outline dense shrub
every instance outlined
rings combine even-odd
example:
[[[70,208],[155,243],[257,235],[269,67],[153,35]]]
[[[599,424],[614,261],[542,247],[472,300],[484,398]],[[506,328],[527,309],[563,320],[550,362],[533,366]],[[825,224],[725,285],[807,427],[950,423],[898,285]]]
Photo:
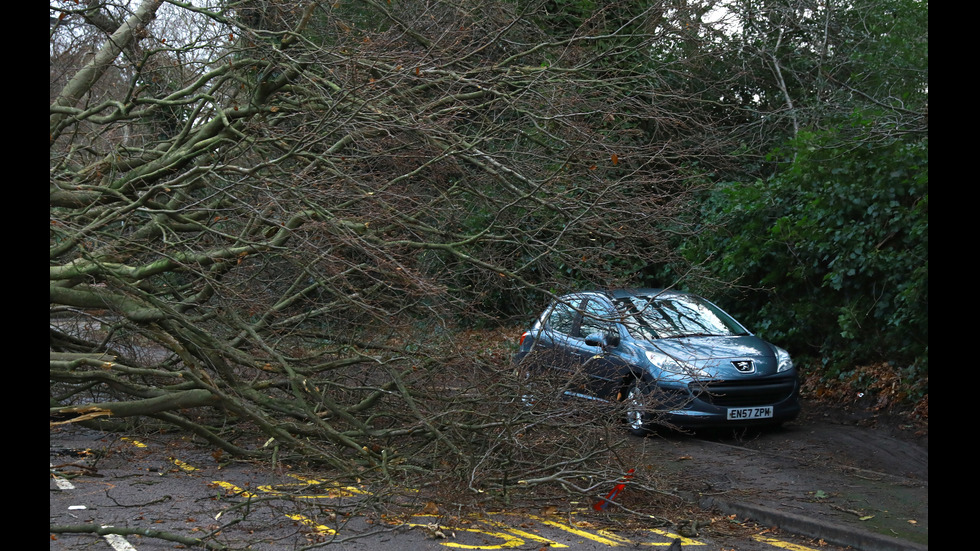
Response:
[[[737,295],[729,296],[725,306],[764,336],[793,350],[797,357],[818,360],[825,370],[824,377],[837,377],[861,364],[884,361],[911,368],[916,377],[927,378],[928,338],[928,139],[913,141],[894,140],[841,147],[834,131],[803,134],[787,148],[785,168],[766,180],[731,183],[719,184],[705,204],[705,219],[710,229],[702,237],[685,245],[685,253],[692,261],[705,261],[705,268],[720,279],[744,283]]]

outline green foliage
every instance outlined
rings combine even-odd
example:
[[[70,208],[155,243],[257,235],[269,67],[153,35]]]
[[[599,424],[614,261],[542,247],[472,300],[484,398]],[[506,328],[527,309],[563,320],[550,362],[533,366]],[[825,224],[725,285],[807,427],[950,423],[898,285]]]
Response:
[[[862,0],[842,13],[842,26],[849,31],[842,38],[839,48],[847,53],[849,63],[843,66],[838,77],[846,80],[851,84],[877,96],[890,98],[890,103],[899,104],[908,109],[919,109],[927,100],[928,74],[928,2],[921,0]]]
[[[717,277],[763,288],[748,291],[724,303],[758,332],[801,355],[821,358],[831,376],[863,362],[889,360],[927,370],[928,342],[928,140],[840,145],[837,130],[803,135],[786,150],[797,154],[786,170],[762,182],[720,184],[706,204],[706,222],[715,228],[685,247],[685,254],[693,261],[707,259],[706,267]]]

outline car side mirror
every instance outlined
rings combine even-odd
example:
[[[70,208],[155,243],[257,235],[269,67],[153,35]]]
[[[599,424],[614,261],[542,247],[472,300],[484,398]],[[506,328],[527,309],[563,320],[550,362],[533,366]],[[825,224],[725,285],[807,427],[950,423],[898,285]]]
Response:
[[[618,334],[614,333],[608,333],[604,334],[600,333],[593,333],[585,338],[585,343],[590,346],[600,347],[604,349],[608,347],[617,347],[620,343],[620,338]]]

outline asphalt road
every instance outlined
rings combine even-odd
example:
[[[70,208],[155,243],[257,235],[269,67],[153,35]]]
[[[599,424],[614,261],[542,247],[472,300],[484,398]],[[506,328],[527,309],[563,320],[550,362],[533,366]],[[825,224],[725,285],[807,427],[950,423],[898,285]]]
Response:
[[[429,504],[418,503],[414,516],[393,518],[365,511],[362,505],[373,498],[369,489],[318,479],[283,467],[277,470],[240,463],[221,464],[190,444],[171,437],[122,438],[68,426],[51,429],[50,523],[52,527],[50,550],[112,549],[118,551],[193,548],[197,539],[237,549],[270,550],[299,549],[320,544],[339,545],[344,549],[440,550],[449,549],[554,549],[587,550],[638,546],[667,549],[678,539],[682,549],[769,551],[776,549],[834,551],[837,547],[732,516],[720,516],[710,529],[681,535],[671,527],[618,524],[616,511],[596,513],[586,506],[573,504],[560,513],[522,511],[487,512],[478,516],[462,517]],[[108,526],[126,529],[125,535],[70,531],[77,526]]]

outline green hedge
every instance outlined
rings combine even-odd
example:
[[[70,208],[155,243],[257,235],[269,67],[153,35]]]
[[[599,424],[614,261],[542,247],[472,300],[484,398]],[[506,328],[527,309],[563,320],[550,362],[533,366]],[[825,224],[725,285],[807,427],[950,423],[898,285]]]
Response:
[[[792,350],[797,357],[818,360],[828,377],[837,377],[863,363],[885,361],[908,368],[913,377],[927,378],[928,355],[928,139],[857,143],[845,148],[835,132],[806,133],[779,154],[787,159],[786,168],[768,179],[746,183],[732,182],[719,185],[705,204],[705,231],[699,239],[684,244],[685,255],[693,262],[704,262],[711,275],[753,288],[726,298],[726,307],[762,335]]]

